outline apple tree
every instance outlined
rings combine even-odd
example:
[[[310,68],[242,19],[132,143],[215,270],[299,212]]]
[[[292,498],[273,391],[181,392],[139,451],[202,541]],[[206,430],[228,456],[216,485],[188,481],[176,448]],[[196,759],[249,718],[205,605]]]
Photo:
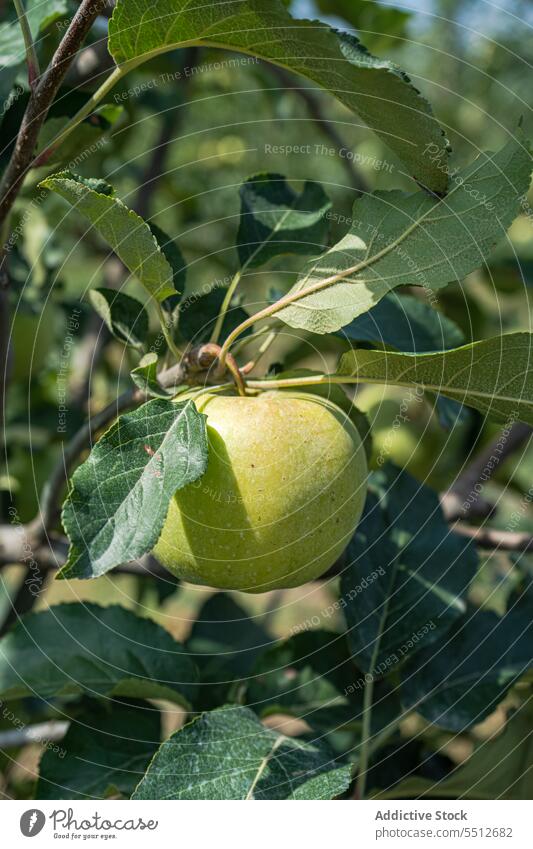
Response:
[[[530,482],[515,469],[501,478],[512,455],[525,448],[533,423],[532,336],[524,317],[474,324],[449,293],[468,299],[516,221],[531,227],[529,143],[518,118],[497,145],[464,159],[454,153],[427,100],[397,65],[373,55],[353,33],[292,16],[283,0],[219,0],[198,6],[179,0],[95,0],[18,1],[1,26],[2,76],[0,355],[5,469],[2,473],[0,694],[2,766],[9,772],[30,740],[41,740],[38,774],[12,791],[31,798],[294,799],[527,796],[512,758],[499,780],[486,778],[531,724],[531,535],[522,528],[531,504]],[[275,152],[287,161],[285,172],[270,167],[266,149],[250,174],[233,135],[219,140],[216,155],[203,148],[195,120],[222,126],[226,84],[202,97],[200,68],[248,74],[248,114],[227,101],[235,125],[252,123],[257,144],[286,110],[305,109],[317,135],[309,145],[296,120]],[[344,194],[320,160],[320,146],[343,151],[341,133],[356,122],[361,139],[383,153],[379,189],[358,172],[355,155],[342,154]],[[503,736],[474,749],[465,765],[456,767],[443,745],[499,714]],[[516,492],[514,514],[498,520],[495,478]],[[188,627],[175,627],[168,606],[185,597],[196,599]],[[486,583],[493,555],[506,559],[506,591]],[[166,158],[188,143],[196,182]],[[142,172],[137,147],[153,129],[148,167]],[[298,152],[315,161],[311,175],[289,167]],[[233,160],[238,179],[220,177],[224,155]],[[178,137],[177,114],[190,116],[190,131]],[[322,3],[318,12],[343,14],[342,4]],[[401,12],[387,18],[381,27],[405,25]]]

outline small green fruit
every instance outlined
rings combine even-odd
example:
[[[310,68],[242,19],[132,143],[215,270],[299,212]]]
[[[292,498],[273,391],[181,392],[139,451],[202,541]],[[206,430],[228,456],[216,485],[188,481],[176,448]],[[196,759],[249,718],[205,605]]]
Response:
[[[362,513],[367,490],[367,466],[364,449],[358,431],[346,415],[332,403],[316,396],[269,392],[257,397],[204,396],[195,406],[207,416],[209,459],[207,471],[200,480],[177,492],[172,501],[162,533],[154,552],[163,565],[179,577],[194,583],[255,593],[300,585],[321,575],[335,562],[353,534]]]

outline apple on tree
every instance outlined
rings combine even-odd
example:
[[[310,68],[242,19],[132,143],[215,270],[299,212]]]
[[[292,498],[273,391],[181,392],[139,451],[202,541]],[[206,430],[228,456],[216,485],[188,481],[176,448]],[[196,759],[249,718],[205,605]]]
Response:
[[[259,397],[229,397],[206,394],[196,404],[198,410],[207,415],[209,458],[207,470],[200,479],[178,491],[172,500],[162,534],[153,553],[167,568],[179,577],[195,583],[256,593],[298,585],[316,578],[328,570],[342,552],[358,524],[366,497],[367,463],[361,437],[346,413],[329,401],[310,394],[293,396],[285,393],[265,392]]]

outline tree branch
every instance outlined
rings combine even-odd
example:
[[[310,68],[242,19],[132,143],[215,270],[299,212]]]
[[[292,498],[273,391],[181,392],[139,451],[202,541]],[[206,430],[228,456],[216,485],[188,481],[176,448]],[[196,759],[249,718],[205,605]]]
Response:
[[[452,530],[461,535],[473,539],[478,546],[483,549],[502,551],[526,553],[533,551],[533,536],[526,532],[514,532],[484,527],[474,527],[458,521],[457,523],[452,525]]]
[[[49,65],[31,94],[19,131],[13,152],[0,184],[0,224],[6,220],[32,161],[38,135],[63,79],[96,18],[106,5],[107,0],[83,0],[74,16]]]

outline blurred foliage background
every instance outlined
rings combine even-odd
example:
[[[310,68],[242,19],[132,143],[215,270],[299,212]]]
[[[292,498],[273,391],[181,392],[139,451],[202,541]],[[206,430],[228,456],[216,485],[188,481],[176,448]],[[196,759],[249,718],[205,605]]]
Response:
[[[71,150],[69,168],[83,175],[108,179],[126,203],[156,221],[179,245],[188,262],[188,292],[206,291],[231,277],[236,267],[234,241],[238,223],[240,182],[257,171],[281,172],[295,181],[311,179],[321,182],[334,201],[331,240],[344,234],[354,200],[360,190],[417,189],[389,150],[340,104],[303,81],[254,60],[219,51],[201,50],[164,55],[129,75],[107,99],[117,108],[107,135],[83,149]],[[142,301],[145,295],[77,214],[70,212],[62,200],[37,188],[37,182],[56,167],[34,170],[17,201],[12,228],[18,234],[10,259],[15,286],[12,305],[14,365],[8,403],[0,486],[2,522],[13,504],[21,522],[34,518],[50,470],[60,457],[62,442],[76,431],[89,413],[101,408],[129,385],[130,355],[106,333],[90,308],[87,292],[96,286],[126,287]],[[408,0],[400,6],[365,0],[292,0],[293,15],[315,17],[356,33],[374,54],[398,62],[428,99],[453,148],[452,166],[470,162],[479,151],[500,147],[522,118],[527,136],[533,136],[530,66],[533,7],[527,0],[508,0],[501,9],[481,0]],[[523,214],[484,268],[439,294],[439,308],[455,319],[468,340],[519,329],[531,330],[530,286],[533,279],[533,245],[530,221]],[[212,591],[196,587],[180,588],[111,573],[96,582],[49,583],[37,606],[61,600],[88,599],[120,603],[154,617],[181,639],[187,637],[198,610]],[[446,487],[475,450],[498,431],[474,415],[452,432],[443,431],[429,406],[403,425],[395,459],[438,488]],[[278,637],[328,603],[330,590],[314,584],[280,594],[238,598],[240,606]],[[531,503],[522,511],[523,496],[532,483],[533,447],[498,471],[486,494],[499,505],[492,523],[503,528],[519,510],[515,529],[533,531]],[[58,120],[85,101],[98,84],[98,74],[105,65],[105,19],[100,19],[91,42],[69,74],[50,118]],[[520,576],[507,554],[488,554],[472,592],[474,600],[501,609]],[[271,365],[284,356],[292,368],[331,361],[343,345],[289,330],[270,357]],[[21,68],[2,95],[0,168],[6,163],[27,97],[25,71]],[[260,308],[272,289],[285,290],[292,280],[291,264],[286,260],[256,274],[245,290],[245,309]],[[377,398],[366,398],[366,409],[382,416],[378,426],[387,433],[402,401],[396,390],[380,389]],[[11,793],[24,795],[33,756],[29,748],[10,774]],[[0,608],[5,611],[22,573],[15,565],[1,572]],[[61,17],[43,32],[38,48],[43,57],[50,56],[65,27]],[[66,405],[65,432],[58,432],[58,402]],[[532,570],[533,557],[522,556],[518,570]],[[14,18],[9,3],[3,6],[4,21]],[[91,382],[90,403],[86,405],[88,378]],[[326,627],[341,627],[333,616]]]

